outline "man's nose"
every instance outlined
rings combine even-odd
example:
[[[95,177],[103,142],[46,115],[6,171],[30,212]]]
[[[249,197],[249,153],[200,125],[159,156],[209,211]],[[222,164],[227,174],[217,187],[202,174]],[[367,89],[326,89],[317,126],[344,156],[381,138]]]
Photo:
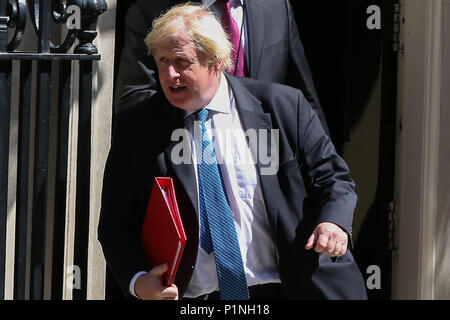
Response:
[[[173,65],[169,65],[168,68],[168,74],[170,78],[177,78],[181,75],[179,73]]]

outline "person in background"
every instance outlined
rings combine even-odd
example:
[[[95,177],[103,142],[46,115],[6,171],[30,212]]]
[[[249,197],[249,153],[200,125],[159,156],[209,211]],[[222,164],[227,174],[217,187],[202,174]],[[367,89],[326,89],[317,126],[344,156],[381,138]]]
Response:
[[[315,87],[313,79],[296,24],[290,2],[285,0],[203,0],[191,3],[201,3],[215,14],[227,32],[233,45],[233,64],[228,71],[231,75],[248,77],[264,81],[281,83],[300,89],[317,114],[327,134],[328,126]],[[115,112],[144,100],[159,90],[158,77],[155,63],[144,43],[144,39],[151,30],[153,20],[174,5],[186,2],[177,0],[139,0],[130,6],[125,19],[124,47],[121,55],[115,91]]]

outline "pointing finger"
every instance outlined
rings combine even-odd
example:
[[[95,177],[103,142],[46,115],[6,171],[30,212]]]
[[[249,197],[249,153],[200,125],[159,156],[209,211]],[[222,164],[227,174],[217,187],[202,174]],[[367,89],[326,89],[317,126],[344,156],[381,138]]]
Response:
[[[316,242],[316,238],[315,233],[313,233],[308,240],[306,245],[305,248],[305,249],[309,250],[313,248]]]

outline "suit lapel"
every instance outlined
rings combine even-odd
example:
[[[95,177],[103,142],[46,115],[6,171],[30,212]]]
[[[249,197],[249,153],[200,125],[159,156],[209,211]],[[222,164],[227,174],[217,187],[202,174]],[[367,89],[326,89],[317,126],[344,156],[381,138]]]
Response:
[[[264,41],[264,21],[263,8],[259,2],[259,0],[249,0],[244,2],[246,7],[247,7],[245,11],[247,22],[248,37],[247,38],[249,51],[249,66],[250,78],[257,78],[258,73],[262,55],[263,51]]]
[[[182,141],[174,141],[165,149],[164,153],[176,176],[185,190],[195,209],[198,213],[198,203],[196,181],[195,173],[191,158],[189,155],[189,161],[178,161],[178,156],[182,157],[186,156],[185,152],[190,152],[190,149],[185,148],[181,148],[181,154],[179,148],[181,142],[185,147],[190,141],[190,136],[185,136]],[[171,129],[171,135],[176,129],[182,130],[187,133],[185,128],[183,111],[170,105],[172,109],[170,117],[172,123],[174,124]],[[178,148],[174,150],[176,146]]]
[[[254,97],[239,81],[237,78],[227,75],[225,75],[232,89],[236,101],[236,105],[243,127],[244,131],[253,130],[256,132],[256,143],[249,142],[249,146],[250,150],[256,161],[256,165],[257,173],[260,179],[261,187],[265,201],[267,211],[270,224],[275,235],[277,216],[277,195],[280,189],[278,185],[278,180],[276,174],[261,174],[268,165],[261,163],[259,155],[260,147],[262,143],[266,145],[266,150],[272,150],[271,146],[272,124],[270,114],[264,113],[261,107],[261,102]],[[260,139],[260,130],[267,132],[267,139]]]

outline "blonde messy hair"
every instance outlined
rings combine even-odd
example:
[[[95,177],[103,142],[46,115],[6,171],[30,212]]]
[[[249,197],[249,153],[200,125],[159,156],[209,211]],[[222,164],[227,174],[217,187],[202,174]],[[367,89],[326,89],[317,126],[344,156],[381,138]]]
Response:
[[[222,62],[222,71],[231,69],[232,65],[231,53],[232,49],[232,45],[220,23],[212,13],[203,6],[190,3],[175,6],[155,20],[153,22],[152,30],[144,39],[149,51],[148,53],[154,55],[157,44],[166,39],[178,31],[183,28],[186,30],[195,46],[198,53],[203,55],[208,63]]]

